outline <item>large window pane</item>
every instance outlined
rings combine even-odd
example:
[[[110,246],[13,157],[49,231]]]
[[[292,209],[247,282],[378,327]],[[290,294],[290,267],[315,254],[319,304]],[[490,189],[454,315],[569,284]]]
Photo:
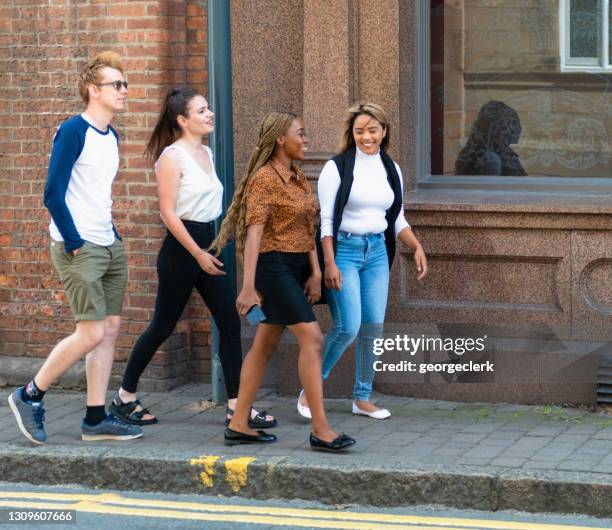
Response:
[[[570,58],[597,58],[599,55],[599,39],[601,24],[601,5],[599,0],[570,0]]]
[[[604,177],[612,175],[611,152],[612,114],[609,103],[612,75],[561,71],[559,0],[431,0],[431,168],[434,175],[474,175]],[[597,0],[584,1],[573,4],[576,13],[581,3],[595,5]]]

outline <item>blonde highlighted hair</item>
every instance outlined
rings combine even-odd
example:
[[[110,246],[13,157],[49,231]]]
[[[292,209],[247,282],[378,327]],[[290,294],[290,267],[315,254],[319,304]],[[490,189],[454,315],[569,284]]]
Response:
[[[80,96],[87,105],[89,102],[89,93],[88,89],[89,85],[100,83],[102,79],[101,70],[106,67],[112,68],[124,73],[124,71],[120,56],[116,52],[110,51],[104,51],[87,61],[80,74],[77,85]]]
[[[386,113],[382,107],[374,103],[365,102],[355,104],[349,108],[345,116],[339,148],[339,152],[344,152],[355,146],[355,142],[353,134],[353,128],[355,120],[361,115],[368,115],[378,121],[386,132],[385,136],[381,143],[380,149],[384,151],[387,149],[390,139],[390,123]]]
[[[227,242],[233,238],[235,242],[237,255],[242,261],[246,239],[247,228],[246,223],[246,207],[248,186],[252,178],[257,172],[262,167],[272,158],[276,144],[276,140],[287,132],[298,115],[288,112],[269,112],[263,119],[260,126],[258,143],[252,152],[245,172],[238,184],[233,196],[231,204],[217,236],[208,249],[218,255]]]

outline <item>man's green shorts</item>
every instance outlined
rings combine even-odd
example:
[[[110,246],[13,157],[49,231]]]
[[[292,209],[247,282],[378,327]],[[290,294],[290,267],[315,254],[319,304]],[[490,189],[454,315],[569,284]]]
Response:
[[[103,320],[106,316],[117,315],[121,314],[128,277],[127,263],[123,243],[117,238],[111,246],[102,246],[87,242],[79,249],[75,257],[71,252],[65,252],[63,241],[51,241],[50,252],[53,263],[58,272],[70,306],[77,321],[86,320]]]

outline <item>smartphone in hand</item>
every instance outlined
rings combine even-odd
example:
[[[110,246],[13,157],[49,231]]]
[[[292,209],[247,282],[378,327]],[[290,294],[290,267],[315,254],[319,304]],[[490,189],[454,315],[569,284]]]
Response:
[[[246,317],[249,323],[254,326],[258,325],[262,321],[266,319],[266,317],[259,305],[253,305],[246,315]]]

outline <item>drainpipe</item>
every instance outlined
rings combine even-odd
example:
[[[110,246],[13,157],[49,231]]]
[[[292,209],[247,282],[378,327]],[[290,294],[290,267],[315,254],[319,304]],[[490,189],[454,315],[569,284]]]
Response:
[[[223,185],[223,219],[231,202],[234,190],[233,139],[232,90],[231,63],[231,48],[230,3],[226,0],[207,0],[208,36],[208,100],[211,108],[215,114],[215,128],[209,139],[209,144],[214,154],[215,168]],[[212,349],[211,376],[213,400],[217,402],[224,402],[227,398],[226,390],[219,355],[219,330],[212,317]],[[224,249],[220,257],[233,290],[227,295],[236,298],[236,269],[234,244],[230,243]]]

